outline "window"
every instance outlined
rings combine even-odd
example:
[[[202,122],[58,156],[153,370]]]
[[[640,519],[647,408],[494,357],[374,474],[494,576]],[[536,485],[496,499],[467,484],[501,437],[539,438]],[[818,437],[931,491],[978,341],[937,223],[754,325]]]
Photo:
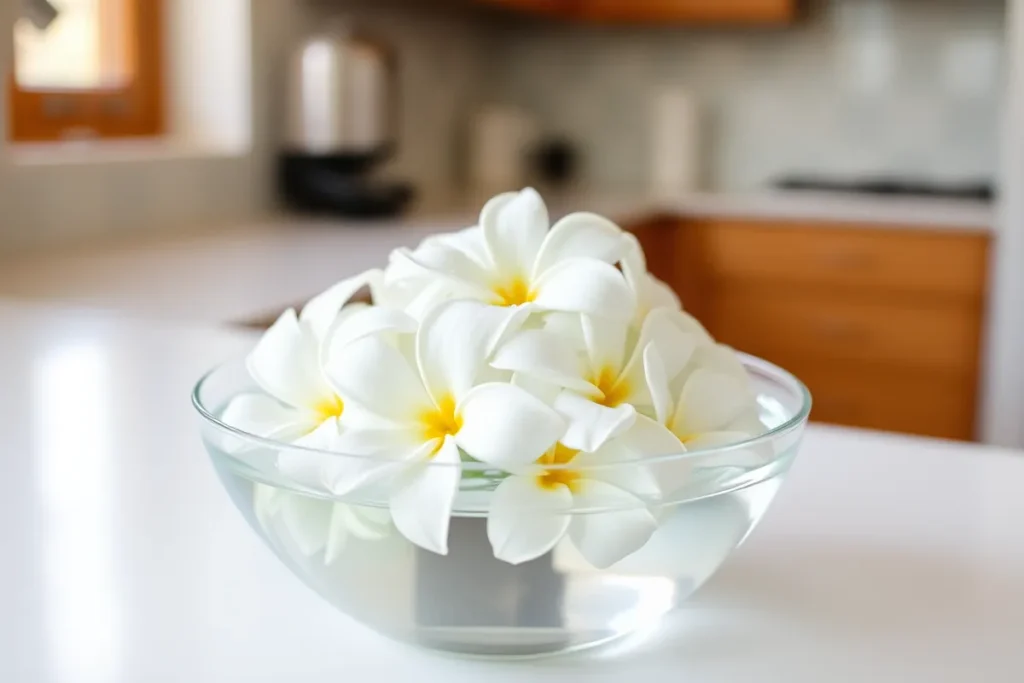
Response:
[[[58,13],[47,26],[46,0],[22,0],[25,11],[14,27],[14,72],[10,78],[10,138],[16,141],[47,141],[90,138],[113,138],[155,136],[163,132],[162,2],[158,0],[48,0]]]

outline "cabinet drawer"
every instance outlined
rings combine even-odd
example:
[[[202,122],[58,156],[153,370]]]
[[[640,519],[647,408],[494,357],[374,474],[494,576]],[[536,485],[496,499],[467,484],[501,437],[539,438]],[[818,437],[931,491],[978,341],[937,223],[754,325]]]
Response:
[[[878,300],[836,298],[785,289],[725,288],[714,297],[708,324],[710,330],[718,339],[739,349],[772,360],[780,354],[805,356],[823,360],[876,362],[903,368],[918,368],[975,374],[981,322],[980,308],[970,305],[954,305],[888,302],[881,296]]]
[[[976,390],[973,378],[948,376],[934,373],[897,373],[855,364],[825,364],[804,358],[793,357],[780,361],[809,387],[813,397],[812,420],[867,428],[965,440],[972,440],[974,433],[974,410]]]
[[[812,285],[827,285],[866,289],[979,297],[985,290],[988,236],[960,233],[927,232],[921,230],[815,226],[808,224],[797,226],[758,222],[704,221],[698,227],[705,267],[709,276],[716,279],[788,282]]]

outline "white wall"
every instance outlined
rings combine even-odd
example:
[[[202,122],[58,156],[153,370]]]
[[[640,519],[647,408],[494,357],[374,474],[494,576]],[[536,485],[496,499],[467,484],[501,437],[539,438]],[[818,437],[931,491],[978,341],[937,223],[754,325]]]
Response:
[[[982,408],[982,437],[987,442],[1008,446],[1024,447],[1024,0],[1011,0],[1008,27],[1008,71],[1005,113],[1001,134],[1001,165],[1003,190],[1000,203],[1000,228],[992,251],[994,264],[990,276],[989,326],[985,361],[986,368]]]
[[[707,173],[714,188],[753,189],[776,175],[795,171],[858,174],[883,172],[928,175],[950,180],[995,175],[998,163],[998,113],[1002,90],[1003,25],[1006,0],[813,0],[807,17],[790,27],[774,29],[647,27],[588,27],[529,24],[507,30],[499,50],[506,53],[494,72],[492,97],[512,101],[535,112],[547,128],[576,140],[585,156],[587,174],[594,186],[627,189],[644,186],[650,165],[649,109],[655,92],[667,86],[689,89],[705,109],[705,140],[710,152]]]

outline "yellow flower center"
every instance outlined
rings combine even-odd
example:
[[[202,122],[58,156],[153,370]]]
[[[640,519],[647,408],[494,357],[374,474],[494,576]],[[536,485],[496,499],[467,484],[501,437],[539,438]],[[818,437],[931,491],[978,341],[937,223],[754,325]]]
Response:
[[[344,410],[344,404],[342,400],[339,396],[335,396],[322,400],[314,409],[318,417],[320,422],[324,422],[331,418],[340,418]]]
[[[454,436],[462,427],[462,417],[456,413],[456,404],[454,398],[448,394],[437,401],[436,407],[426,410],[418,417],[422,427],[422,434],[424,441],[443,438],[450,435]]]
[[[496,305],[505,306],[514,306],[524,304],[533,301],[536,295],[531,289],[525,278],[518,276],[514,276],[511,280],[496,284],[492,288],[495,295],[495,301]]]
[[[556,469],[554,470],[545,470],[536,477],[537,486],[547,490],[554,490],[561,486],[567,486],[571,491],[575,491],[582,476],[578,470],[566,469]],[[537,461],[539,465],[565,465],[569,463],[578,455],[579,451],[568,448],[558,443]]]
[[[617,372],[610,367],[606,366],[589,380],[604,394],[601,398],[594,399],[596,403],[609,407],[615,407],[626,402],[631,394],[631,389],[628,381],[625,377],[619,378]]]
[[[679,440],[682,444],[687,445],[692,441],[696,439],[700,435],[696,433],[683,433],[672,430],[675,435]]]

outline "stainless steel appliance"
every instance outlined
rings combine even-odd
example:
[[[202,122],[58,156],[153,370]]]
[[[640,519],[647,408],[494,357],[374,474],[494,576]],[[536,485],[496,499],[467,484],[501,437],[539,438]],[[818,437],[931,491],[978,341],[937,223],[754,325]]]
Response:
[[[289,67],[286,110],[285,148],[281,156],[280,183],[286,202],[299,209],[333,212],[342,215],[389,215],[401,210],[412,194],[407,184],[377,181],[369,175],[394,153],[397,146],[398,119],[396,102],[397,64],[393,51],[380,41],[367,37],[346,24],[306,39],[293,53]]]

